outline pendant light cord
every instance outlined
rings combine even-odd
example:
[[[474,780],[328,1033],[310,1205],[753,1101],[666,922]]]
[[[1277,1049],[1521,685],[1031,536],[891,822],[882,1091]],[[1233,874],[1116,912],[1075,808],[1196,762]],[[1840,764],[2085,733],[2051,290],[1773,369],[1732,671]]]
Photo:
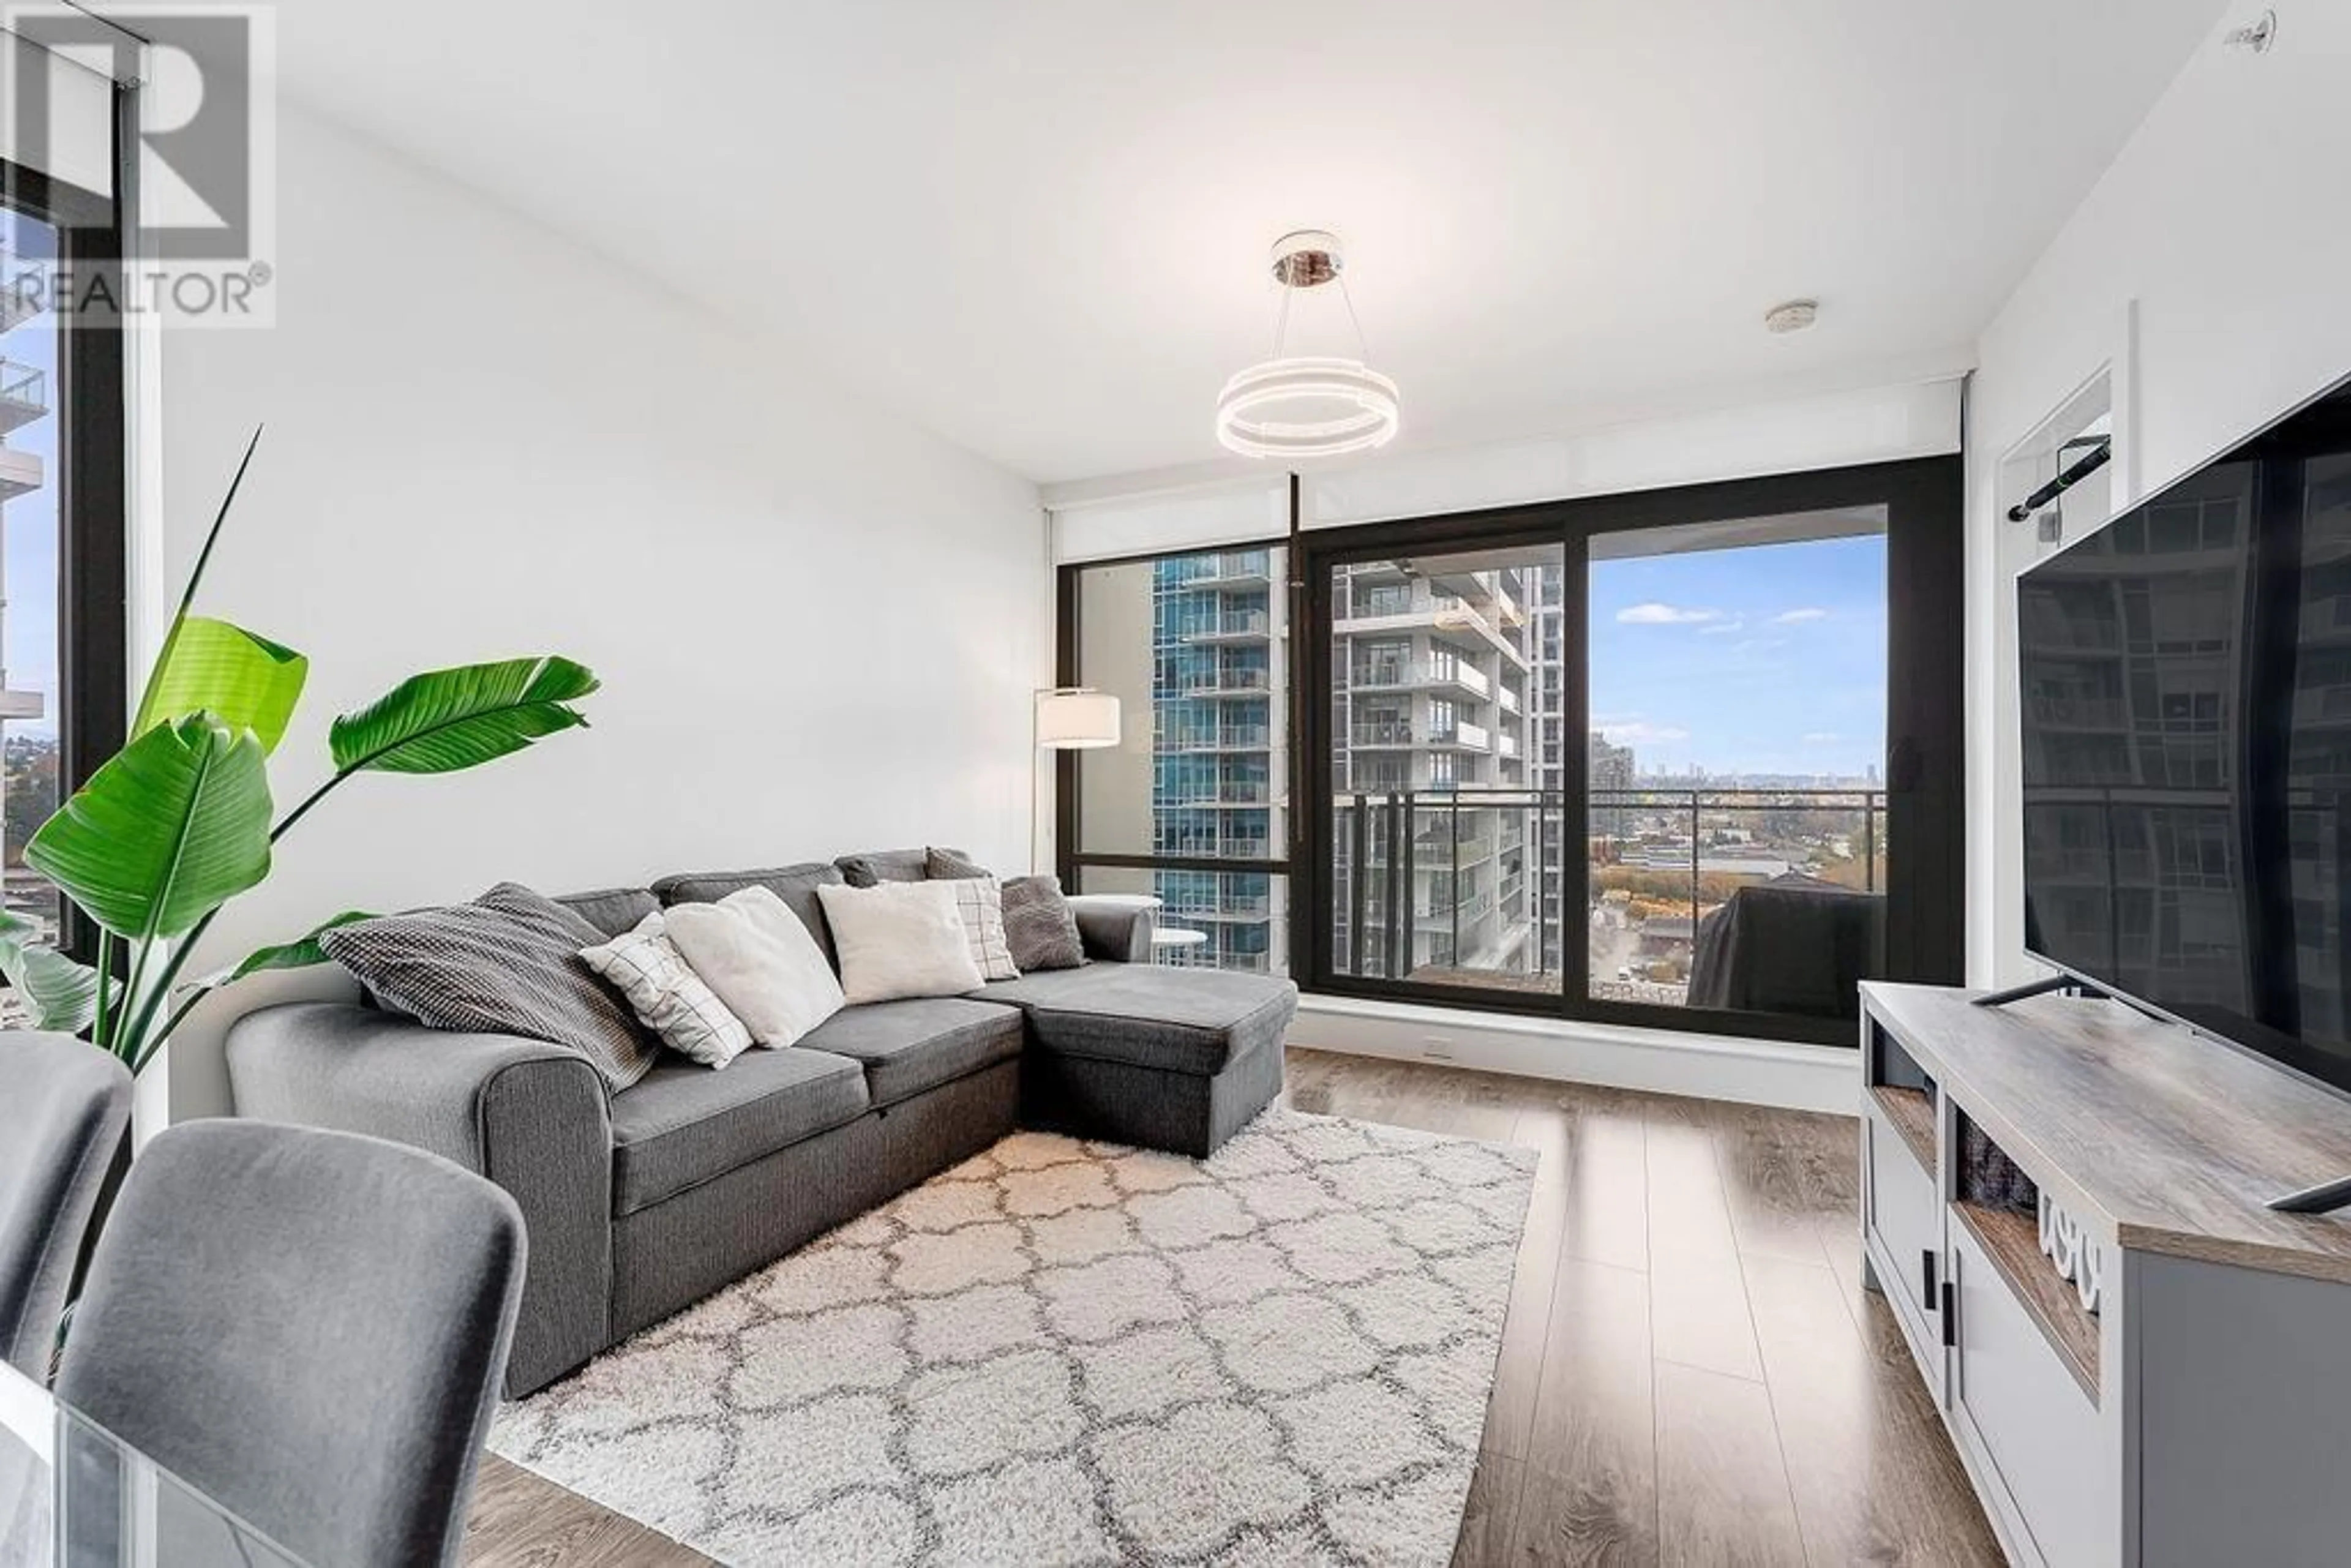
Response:
[[[1369,362],[1368,343],[1353,304],[1343,273],[1335,278],[1358,342],[1358,359],[1360,362]]]
[[[1299,286],[1283,281],[1280,286],[1281,292],[1270,358],[1279,361],[1282,356],[1292,298],[1299,290]],[[1369,362],[1368,338],[1361,326],[1344,276],[1342,272],[1331,279],[1337,286],[1358,346],[1358,362]]]

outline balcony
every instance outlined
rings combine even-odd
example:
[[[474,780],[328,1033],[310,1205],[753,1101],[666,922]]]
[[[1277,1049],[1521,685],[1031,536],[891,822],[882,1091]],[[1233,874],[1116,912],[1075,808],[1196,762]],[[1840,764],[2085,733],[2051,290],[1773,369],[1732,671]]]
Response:
[[[1271,804],[1262,786],[1253,787],[1230,787],[1213,794],[1188,796],[1172,792],[1155,797],[1154,802],[1155,810],[1211,810],[1264,812]]]
[[[1467,695],[1481,702],[1489,699],[1493,686],[1489,678],[1473,665],[1450,659],[1437,659],[1421,662],[1384,661],[1357,666],[1353,675],[1353,687],[1362,690],[1401,690],[1422,689],[1450,690]]]
[[[1196,558],[1196,565],[1192,570],[1179,574],[1179,580],[1187,585],[1210,586],[1270,585],[1272,580],[1270,553],[1264,550],[1221,552]]]
[[[1269,641],[1270,634],[1270,617],[1264,610],[1230,612],[1202,624],[1177,629],[1178,643],[1194,645],[1259,643]]]
[[[1505,715],[1519,716],[1522,711],[1522,703],[1520,694],[1509,685],[1503,685],[1497,695],[1499,705]]]
[[[9,332],[47,310],[47,281],[38,266],[17,266],[16,257],[0,249],[0,333]]]
[[[1270,747],[1270,727],[1260,726],[1228,726],[1211,731],[1162,733],[1157,738],[1155,749],[1159,754],[1180,754],[1263,751]]]
[[[1211,904],[1183,904],[1168,906],[1164,912],[1168,923],[1174,925],[1215,922],[1247,924],[1260,924],[1271,918],[1271,899],[1266,895],[1225,897]]]
[[[44,481],[43,460],[36,454],[0,447],[0,501],[9,500],[40,488]]]
[[[1187,676],[1178,683],[1175,695],[1213,699],[1220,698],[1265,697],[1270,689],[1269,671],[1260,669],[1239,668]]]
[[[1504,733],[1498,736],[1496,745],[1497,754],[1507,758],[1514,758],[1520,756],[1520,743],[1516,737]]]
[[[1820,946],[1823,965],[1843,966],[1880,940],[1884,915],[1886,793],[1871,789],[1590,789],[1588,821],[1566,823],[1561,791],[1510,788],[1342,794],[1333,800],[1333,926],[1346,935],[1332,949],[1338,973],[1510,993],[1559,993],[1570,982],[1592,998],[1665,1008],[1688,1006],[1690,996],[1740,994],[1722,967],[1758,944],[1708,943],[1721,920],[1734,930],[1787,917],[1792,899],[1803,900],[1805,925],[1856,934]],[[1562,965],[1560,940],[1574,954],[1578,925],[1587,928],[1585,956]],[[1821,993],[1851,990],[1840,967]],[[1532,940],[1533,921],[1548,935]]]
[[[1458,721],[1450,726],[1441,726],[1432,729],[1429,739],[1432,746],[1448,747],[1465,751],[1484,752],[1491,749],[1492,737],[1489,732],[1481,727],[1466,721]]]
[[[1350,746],[1357,749],[1408,749],[1415,745],[1414,727],[1407,720],[1360,722],[1351,727]]]
[[[0,436],[4,436],[46,415],[49,412],[45,371],[11,361],[0,361]]]

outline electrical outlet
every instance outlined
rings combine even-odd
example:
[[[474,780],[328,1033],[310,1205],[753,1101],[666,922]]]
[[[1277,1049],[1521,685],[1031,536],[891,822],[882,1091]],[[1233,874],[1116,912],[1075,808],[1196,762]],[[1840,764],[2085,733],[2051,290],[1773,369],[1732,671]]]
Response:
[[[1455,1058],[1454,1045],[1450,1038],[1438,1036],[1423,1037],[1423,1056],[1434,1059],[1449,1061]]]

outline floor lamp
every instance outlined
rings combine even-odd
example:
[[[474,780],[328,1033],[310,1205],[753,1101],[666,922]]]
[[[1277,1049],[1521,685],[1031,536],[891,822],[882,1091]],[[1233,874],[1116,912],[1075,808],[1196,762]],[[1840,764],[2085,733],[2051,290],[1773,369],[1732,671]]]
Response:
[[[1054,752],[1117,747],[1122,736],[1120,699],[1115,695],[1083,687],[1051,688],[1037,693],[1035,706],[1036,741],[1039,747]],[[1032,789],[1032,871],[1040,841],[1045,768],[1035,769],[1036,783]]]

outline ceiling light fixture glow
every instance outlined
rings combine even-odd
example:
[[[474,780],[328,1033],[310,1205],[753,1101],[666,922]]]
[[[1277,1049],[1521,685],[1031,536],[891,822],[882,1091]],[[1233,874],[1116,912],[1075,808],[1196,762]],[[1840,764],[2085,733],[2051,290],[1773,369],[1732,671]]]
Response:
[[[1222,445],[1244,455],[1302,460],[1340,455],[1377,448],[1393,438],[1399,425],[1400,400],[1395,381],[1370,369],[1360,353],[1364,341],[1341,273],[1343,263],[1337,238],[1322,231],[1296,231],[1275,242],[1271,272],[1283,289],[1271,358],[1240,371],[1228,381],[1217,402],[1216,432]],[[1359,358],[1284,355],[1283,350],[1293,294],[1336,282],[1356,336]]]

